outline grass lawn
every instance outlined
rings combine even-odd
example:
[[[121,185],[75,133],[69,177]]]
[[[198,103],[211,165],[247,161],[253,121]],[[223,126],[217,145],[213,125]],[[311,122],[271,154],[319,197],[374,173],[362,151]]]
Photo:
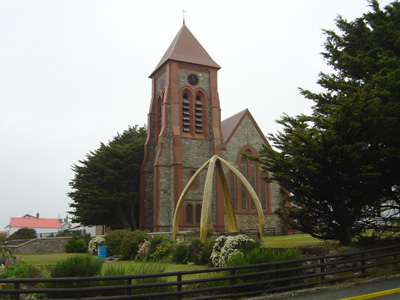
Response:
[[[264,237],[264,240],[263,247],[280,248],[286,248],[306,246],[311,246],[322,245],[326,243],[326,241],[321,240],[314,238],[307,234],[295,234],[297,235],[278,236],[268,237]]]

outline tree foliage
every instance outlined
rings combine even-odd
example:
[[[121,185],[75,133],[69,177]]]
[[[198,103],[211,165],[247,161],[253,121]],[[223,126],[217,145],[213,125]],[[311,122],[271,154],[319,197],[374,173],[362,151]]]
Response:
[[[36,239],[37,237],[37,235],[35,229],[29,228],[21,228],[15,232],[8,237],[7,240],[26,239]]]
[[[265,168],[273,173],[272,179],[280,182],[285,190],[287,205],[278,213],[286,218],[291,225],[318,238],[339,240],[344,244],[349,244],[354,236],[360,233],[385,209],[391,208],[395,212],[399,211],[398,194],[400,163],[400,3],[395,2],[381,10],[377,1],[370,1],[371,11],[350,22],[340,17],[335,21],[340,33],[330,30],[324,30],[326,37],[324,58],[332,69],[332,74],[321,73],[317,84],[325,89],[325,93],[316,93],[306,90],[300,90],[306,98],[314,101],[312,116],[303,115],[292,117],[285,115],[278,121],[283,127],[282,131],[270,136],[276,150],[263,147],[259,160]]]
[[[107,145],[101,143],[100,147],[95,151],[91,151],[86,155],[86,159],[78,161],[79,163],[72,166],[75,176],[70,183],[72,191],[67,194],[74,201],[69,205],[75,210],[71,212],[77,217],[77,221],[85,225],[105,225],[115,229],[122,228],[136,229],[138,222],[139,188],[140,182],[140,170],[144,154],[144,143],[147,136],[146,128],[137,126],[130,127],[121,134],[117,134]]]

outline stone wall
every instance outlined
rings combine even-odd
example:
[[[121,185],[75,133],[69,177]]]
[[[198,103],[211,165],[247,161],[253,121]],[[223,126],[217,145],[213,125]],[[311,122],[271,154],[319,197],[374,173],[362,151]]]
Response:
[[[21,254],[37,254],[48,253],[65,252],[65,246],[71,237],[56,237],[52,238],[41,238],[29,240],[25,240],[18,244],[6,245],[11,251],[14,255]]]

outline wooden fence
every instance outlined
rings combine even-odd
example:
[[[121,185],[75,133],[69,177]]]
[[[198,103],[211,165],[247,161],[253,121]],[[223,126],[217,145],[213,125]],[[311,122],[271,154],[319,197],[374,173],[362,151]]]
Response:
[[[46,294],[48,299],[58,298],[67,299],[94,299],[99,300],[116,299],[235,299],[239,298],[306,288],[321,284],[329,284],[360,277],[364,277],[380,268],[390,269],[394,272],[398,271],[400,251],[400,245],[343,254],[263,264],[187,271],[169,272],[157,274],[116,276],[108,277],[35,279],[0,279],[0,298],[8,297],[16,299],[23,299],[29,294]]]

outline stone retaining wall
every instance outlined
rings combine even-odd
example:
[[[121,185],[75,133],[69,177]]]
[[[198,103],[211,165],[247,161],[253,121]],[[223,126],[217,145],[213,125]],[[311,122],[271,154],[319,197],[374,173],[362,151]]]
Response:
[[[65,246],[71,237],[55,237],[51,238],[40,238],[28,240],[24,241],[17,245],[6,245],[11,251],[11,253],[15,255],[20,254],[37,254],[46,253],[65,252]]]

